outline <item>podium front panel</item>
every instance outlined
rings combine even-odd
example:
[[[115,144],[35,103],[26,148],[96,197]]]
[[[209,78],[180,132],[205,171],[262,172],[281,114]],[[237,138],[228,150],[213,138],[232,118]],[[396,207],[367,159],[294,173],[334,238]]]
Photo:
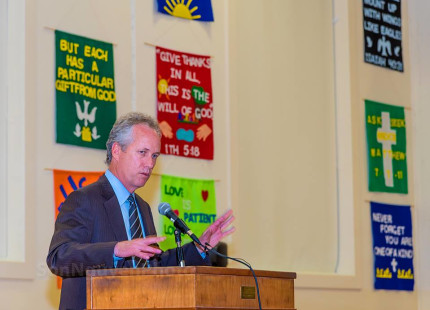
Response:
[[[87,272],[87,309],[101,310],[106,309],[158,309],[179,310],[202,309],[232,310],[243,309],[258,310],[258,303],[254,279],[248,270],[242,269],[211,267],[164,267],[162,268],[140,269],[120,269],[92,270]],[[294,309],[294,285],[295,273],[274,272],[266,271],[256,271],[260,290],[261,303],[264,310],[287,310]]]

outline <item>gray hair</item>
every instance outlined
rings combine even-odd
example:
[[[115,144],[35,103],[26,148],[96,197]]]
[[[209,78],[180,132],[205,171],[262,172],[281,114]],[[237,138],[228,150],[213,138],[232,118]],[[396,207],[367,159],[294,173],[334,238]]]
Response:
[[[120,146],[122,151],[124,151],[132,141],[132,130],[134,125],[142,124],[147,126],[155,131],[160,138],[161,136],[161,131],[159,127],[158,122],[152,117],[143,113],[137,112],[130,112],[124,115],[123,115],[117,119],[110,132],[109,137],[106,143],[107,152],[106,157],[105,164],[110,165],[112,158],[112,146],[116,141]]]

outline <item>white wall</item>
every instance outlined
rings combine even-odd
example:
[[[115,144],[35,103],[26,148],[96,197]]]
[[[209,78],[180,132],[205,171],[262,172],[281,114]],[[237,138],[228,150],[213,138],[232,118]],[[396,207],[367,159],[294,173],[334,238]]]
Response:
[[[245,1],[234,1],[231,5],[230,45],[231,55],[232,136],[233,142],[232,152],[234,205],[239,213],[233,247],[234,253],[248,260],[255,268],[288,271],[334,273],[337,265],[337,190],[336,169],[335,100],[332,25],[332,6],[330,0],[305,2],[289,1],[257,1],[251,6]]]
[[[238,168],[233,164],[233,205],[237,204],[241,215],[247,211],[245,218],[241,218],[238,236],[233,245],[234,249],[238,248],[256,261],[258,266],[282,267],[281,259],[285,257],[284,268],[288,268],[294,247],[284,243],[286,232],[311,246],[315,244],[302,236],[303,231],[290,231],[288,225],[281,230],[276,228],[285,223],[290,224],[288,217],[296,218],[301,211],[291,212],[289,197],[281,196],[289,193],[288,189],[279,191],[280,183],[290,186],[288,177],[273,180],[269,176],[286,170],[281,159],[288,160],[288,146],[276,148],[273,140],[265,141],[260,137],[272,137],[278,142],[283,135],[277,132],[274,125],[269,125],[258,118],[259,114],[250,112],[259,107],[271,104],[278,113],[295,113],[298,108],[294,99],[287,96],[295,91],[288,89],[297,81],[288,74],[296,71],[285,61],[279,61],[277,67],[266,68],[282,55],[294,57],[288,53],[295,44],[304,44],[310,37],[294,37],[291,32],[302,30],[307,34],[308,23],[300,24],[292,21],[307,21],[321,1],[254,1],[251,7],[247,1],[233,1],[230,32],[238,34],[232,37],[230,48],[237,59],[231,66],[233,101],[240,107],[232,106],[233,119],[241,122],[240,127],[232,127],[232,136],[236,144],[232,161],[238,160]],[[345,15],[335,16],[336,20],[348,20],[349,41],[336,43],[348,45],[348,58],[341,54],[335,55],[340,59],[347,60],[346,69],[350,74],[350,95],[351,115],[341,115],[352,125],[352,162],[354,191],[349,198],[353,203],[354,225],[352,238],[356,249],[354,275],[303,273],[299,268],[296,291],[296,307],[300,309],[417,309],[419,291],[409,292],[377,291],[373,289],[373,271],[372,238],[370,222],[370,200],[396,204],[414,204],[414,145],[413,126],[407,127],[408,165],[410,178],[408,195],[376,193],[370,193],[367,188],[367,166],[364,109],[364,98],[406,107],[406,124],[412,124],[410,110],[411,100],[408,22],[408,6],[403,4],[402,12],[403,28],[403,54],[406,70],[400,73],[367,64],[363,62],[363,29],[361,1],[352,0],[348,2],[349,10]],[[286,101],[277,102],[273,92],[279,90],[287,93]],[[305,65],[301,66],[311,81],[318,73]],[[313,255],[314,265],[318,265],[324,257]],[[258,135],[249,137],[245,133],[258,131]],[[319,89],[310,87],[308,93],[316,93]],[[278,122],[283,116],[269,115]],[[318,192],[311,190],[307,194],[319,196]],[[309,104],[310,94],[301,104]],[[417,227],[415,212],[413,207],[414,221],[413,226]],[[252,167],[249,163],[250,159],[257,158]],[[309,212],[318,215],[310,205]],[[320,16],[324,15],[325,11],[320,7]],[[302,65],[301,58],[297,56],[296,61]],[[257,82],[255,86],[250,86],[253,79]],[[238,114],[246,107],[245,115]],[[251,69],[254,64],[257,68],[256,73]],[[282,158],[278,151],[287,153]],[[257,232],[253,231],[254,225],[258,225]],[[299,195],[307,195],[300,191],[295,191]],[[416,271],[417,278],[420,274],[419,267]],[[283,80],[287,85],[279,87]],[[247,192],[246,184],[252,189]],[[309,11],[299,10],[307,7]],[[290,35],[293,40],[286,40]],[[316,235],[318,230],[311,230]],[[262,260],[267,255],[267,262]],[[281,251],[287,252],[282,256]]]

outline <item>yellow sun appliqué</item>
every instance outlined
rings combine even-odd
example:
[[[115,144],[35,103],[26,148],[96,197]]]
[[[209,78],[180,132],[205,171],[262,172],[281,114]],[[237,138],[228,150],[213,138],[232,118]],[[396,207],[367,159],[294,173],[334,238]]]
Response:
[[[196,6],[190,9],[190,6],[193,0],[166,0],[166,2],[167,6],[164,6],[164,10],[169,14],[174,16],[177,17],[188,19],[200,19],[202,15],[191,15],[199,8]]]
[[[159,75],[159,79],[157,87],[159,94],[158,96],[160,99],[162,95],[166,95],[167,99],[170,100],[168,93],[168,84],[170,80],[170,78],[167,80],[163,78]]]

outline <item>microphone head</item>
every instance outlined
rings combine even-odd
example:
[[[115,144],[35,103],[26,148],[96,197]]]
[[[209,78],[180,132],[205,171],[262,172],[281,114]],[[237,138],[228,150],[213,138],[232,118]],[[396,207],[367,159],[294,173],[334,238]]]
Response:
[[[165,202],[163,202],[159,204],[158,209],[158,210],[161,215],[166,215],[170,210],[171,212],[171,207],[169,203]]]

